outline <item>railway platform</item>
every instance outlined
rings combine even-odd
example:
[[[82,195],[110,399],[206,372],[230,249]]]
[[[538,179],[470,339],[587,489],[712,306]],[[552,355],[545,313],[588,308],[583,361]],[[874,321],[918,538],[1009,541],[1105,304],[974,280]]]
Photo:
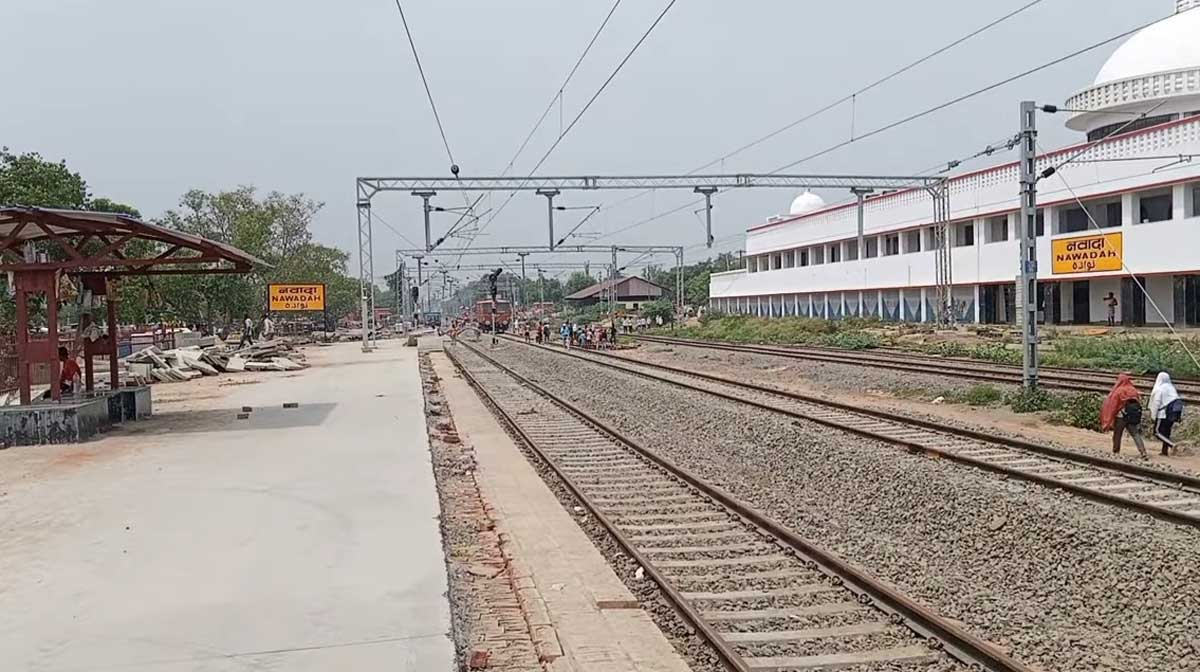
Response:
[[[477,395],[442,352],[429,354],[460,439],[473,447],[480,495],[487,503],[508,552],[512,553],[510,568],[518,590],[525,619],[532,630],[543,662],[554,672],[686,672],[689,668],[597,549]]]
[[[214,672],[245,669],[450,671],[454,664],[445,568],[437,522],[438,508],[423,417],[416,350],[383,340],[378,350],[365,357],[354,342],[308,350],[311,368],[285,376],[248,373],[156,389],[157,415],[135,427],[85,444],[13,447],[0,453],[0,565],[0,669],[56,672],[123,670]],[[237,419],[244,405],[252,408],[246,419]]]

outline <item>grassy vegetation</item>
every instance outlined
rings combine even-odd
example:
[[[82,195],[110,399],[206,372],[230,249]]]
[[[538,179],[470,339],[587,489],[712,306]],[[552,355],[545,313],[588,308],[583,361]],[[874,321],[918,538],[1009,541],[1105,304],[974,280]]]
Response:
[[[917,334],[924,338],[933,336],[931,325],[896,325],[872,319],[852,318],[836,321],[808,318],[765,318],[709,314],[698,325],[677,329],[674,333],[682,337],[738,343],[788,344],[836,347],[852,350],[892,347],[933,355],[971,359],[1000,364],[1021,365],[1021,352],[1014,334],[1007,329],[980,329],[981,343],[964,343],[955,341],[915,342],[902,336]],[[1136,374],[1151,374],[1166,370],[1176,378],[1200,378],[1200,369],[1180,344],[1173,339],[1144,336],[1046,336],[1042,353],[1044,366],[1130,372]],[[1189,338],[1184,343],[1193,353],[1200,353],[1200,338]]]
[[[1044,351],[1043,365],[1073,368],[1090,368],[1127,371],[1137,374],[1150,374],[1166,371],[1178,378],[1191,378],[1200,377],[1200,369],[1178,342],[1172,340],[1139,336],[1102,338],[1094,337],[1061,337],[1053,340],[1053,347]],[[1184,339],[1188,349],[1195,353],[1200,353],[1200,339]]]
[[[673,334],[686,338],[737,343],[784,344],[816,345],[857,350],[876,348],[883,344],[878,336],[866,330],[872,326],[878,326],[878,321],[853,318],[841,321],[831,321],[808,318],[759,318],[744,316],[709,315],[702,319],[700,325],[677,328]]]

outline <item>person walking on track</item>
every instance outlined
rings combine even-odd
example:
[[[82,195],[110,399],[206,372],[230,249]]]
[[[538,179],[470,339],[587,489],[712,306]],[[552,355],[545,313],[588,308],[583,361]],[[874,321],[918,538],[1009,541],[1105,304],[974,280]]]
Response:
[[[1161,455],[1169,456],[1169,450],[1176,445],[1171,439],[1172,427],[1182,418],[1183,408],[1183,403],[1168,373],[1162,371],[1157,378],[1150,397],[1149,410],[1156,437],[1162,442]]]
[[[1129,374],[1123,373],[1118,376],[1116,383],[1103,403],[1101,411],[1101,431],[1113,430],[1113,454],[1119,453],[1123,434],[1127,432],[1133,439],[1134,443],[1143,459],[1148,459],[1140,428],[1142,417],[1142,409],[1139,398],[1139,394]]]

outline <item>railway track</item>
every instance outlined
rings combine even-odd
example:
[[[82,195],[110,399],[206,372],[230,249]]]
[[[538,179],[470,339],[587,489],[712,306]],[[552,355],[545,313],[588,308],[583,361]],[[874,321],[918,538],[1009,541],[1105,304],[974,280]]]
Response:
[[[856,365],[918,373],[960,377],[986,382],[1020,385],[1022,381],[1021,368],[978,361],[913,354],[895,350],[879,353],[831,348],[795,347],[736,344],[657,336],[634,336],[635,339],[646,342],[752,354],[770,355],[794,359]],[[1041,367],[1039,371],[1039,384],[1046,388],[1106,394],[1111,388],[1116,374],[1088,370]],[[1200,382],[1186,380],[1174,382],[1185,403],[1200,404]],[[1141,390],[1148,394],[1153,385],[1154,379],[1140,376],[1134,379]]]
[[[741,672],[784,670],[957,670],[1032,671],[994,647],[817,546],[725,492],[642,447],[478,349],[461,342],[446,349],[450,359],[506,426],[544,462],[659,588],[680,616],[710,645],[729,669]]]
[[[1074,493],[1093,500],[1142,512],[1179,524],[1200,528],[1200,478],[1019,440],[949,426],[889,412],[862,408],[748,382],[669,366],[638,361],[605,352],[566,350],[556,347],[528,345],[634,375],[819,424],[898,446],[911,452],[934,455],[966,465]]]

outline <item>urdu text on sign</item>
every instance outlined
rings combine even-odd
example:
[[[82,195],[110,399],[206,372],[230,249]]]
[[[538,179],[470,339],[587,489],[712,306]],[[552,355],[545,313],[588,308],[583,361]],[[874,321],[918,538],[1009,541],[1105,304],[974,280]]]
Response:
[[[1056,275],[1112,271],[1120,271],[1123,266],[1123,234],[1120,232],[1052,240],[1052,273]]]

